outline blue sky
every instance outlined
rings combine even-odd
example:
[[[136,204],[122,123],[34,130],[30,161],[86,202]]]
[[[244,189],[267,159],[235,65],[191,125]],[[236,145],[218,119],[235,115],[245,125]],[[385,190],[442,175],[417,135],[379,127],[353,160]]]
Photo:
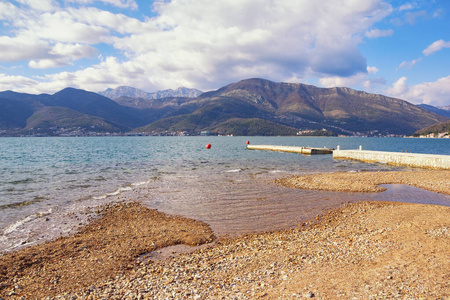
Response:
[[[243,79],[257,77],[280,82],[299,82],[323,87],[344,86],[372,93],[378,93],[403,99],[415,104],[425,103],[437,106],[450,106],[450,1],[444,0],[429,1],[335,0],[146,0],[0,0],[0,89],[31,93],[54,93],[68,86],[97,92],[124,85],[136,87],[149,92],[183,86],[209,91]]]

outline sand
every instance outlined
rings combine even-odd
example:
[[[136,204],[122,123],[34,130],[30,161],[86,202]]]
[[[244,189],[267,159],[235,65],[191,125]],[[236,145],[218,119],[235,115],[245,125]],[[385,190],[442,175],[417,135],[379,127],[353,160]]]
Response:
[[[295,229],[247,235],[235,238],[217,240],[206,247],[193,252],[158,260],[144,259],[138,255],[172,244],[186,243],[192,245],[208,243],[215,238],[206,224],[184,218],[162,214],[133,203],[105,206],[102,218],[88,225],[75,235],[28,248],[0,257],[0,295],[6,299],[274,299],[300,299],[304,298],[333,299],[450,299],[450,207],[441,206],[382,202],[362,202],[345,205],[316,218]],[[414,171],[412,175],[395,172],[389,178],[417,186],[439,186],[436,190],[448,193],[448,171]],[[375,187],[386,174],[380,172],[367,175],[363,173],[339,173],[341,188],[353,185],[357,178],[365,178]],[[336,174],[317,174],[317,178],[335,178]]]

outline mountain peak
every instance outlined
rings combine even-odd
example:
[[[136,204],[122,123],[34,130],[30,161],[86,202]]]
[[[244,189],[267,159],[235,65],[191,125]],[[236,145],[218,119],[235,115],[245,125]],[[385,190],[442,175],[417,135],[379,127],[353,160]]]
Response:
[[[175,90],[169,89],[155,92],[151,93],[132,87],[128,86],[120,86],[114,89],[109,88],[102,92],[99,92],[100,95],[107,97],[114,100],[124,96],[131,98],[140,98],[148,100],[149,99],[157,99],[171,97],[179,97],[194,98],[200,95],[202,91],[196,89],[192,89],[184,87],[180,87]]]

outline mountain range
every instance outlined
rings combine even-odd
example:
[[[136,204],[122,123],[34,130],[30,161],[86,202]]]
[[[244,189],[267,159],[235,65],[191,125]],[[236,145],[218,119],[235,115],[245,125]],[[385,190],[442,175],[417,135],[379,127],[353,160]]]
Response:
[[[417,106],[419,106],[427,110],[440,115],[450,118],[450,105],[448,106],[437,107],[425,104],[420,104]]]
[[[172,97],[183,97],[194,98],[198,96],[204,92],[196,89],[192,89],[184,87],[180,87],[174,90],[170,89],[149,93],[139,89],[127,86],[121,86],[114,89],[109,88],[104,91],[98,93],[101,95],[114,100],[121,97],[136,98],[140,98],[145,100],[154,99],[158,99]]]
[[[10,91],[0,92],[0,135],[64,135],[102,133],[118,133],[131,132],[149,134],[166,134],[182,131],[192,135],[198,134],[202,131],[209,131],[216,134],[253,135],[294,135],[299,131],[315,131],[330,134],[359,135],[385,135],[389,134],[408,135],[428,126],[449,120],[449,118],[402,100],[355,90],[343,87],[323,88],[297,83],[277,83],[262,79],[248,79],[222,87],[217,90],[203,93],[191,97],[190,92],[201,93],[197,90],[176,89],[185,96],[178,96],[161,93],[147,93],[128,87],[123,87],[100,94],[72,88],[67,88],[52,95],[46,94],[37,95],[18,93]],[[154,98],[148,98],[148,94],[155,94]]]

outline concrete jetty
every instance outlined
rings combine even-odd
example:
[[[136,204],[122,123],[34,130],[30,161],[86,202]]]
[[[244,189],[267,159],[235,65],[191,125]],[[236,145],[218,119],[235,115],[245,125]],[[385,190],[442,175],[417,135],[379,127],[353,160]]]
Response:
[[[312,155],[313,154],[332,154],[334,149],[332,148],[313,148],[309,147],[287,146],[265,145],[247,145],[247,149],[250,150],[262,150],[275,151],[288,152],[295,153]]]
[[[415,167],[450,170],[450,155],[443,155],[425,154],[413,153],[391,152],[377,151],[359,150],[339,150],[339,146],[338,149],[333,151],[333,158],[340,159],[350,159],[359,160],[367,162],[375,162],[393,165],[401,165]]]

